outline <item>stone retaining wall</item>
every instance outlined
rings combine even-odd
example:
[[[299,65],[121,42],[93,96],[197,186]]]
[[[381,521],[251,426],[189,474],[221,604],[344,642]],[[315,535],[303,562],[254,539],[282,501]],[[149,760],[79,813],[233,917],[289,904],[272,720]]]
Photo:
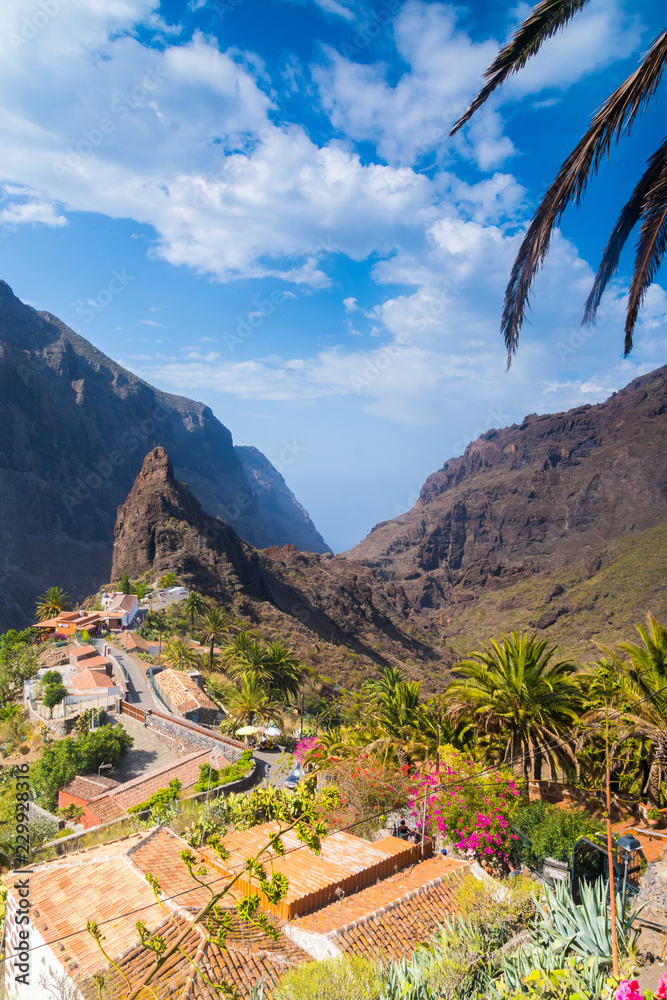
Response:
[[[200,750],[215,750],[222,754],[231,764],[241,756],[241,750],[222,742],[218,739],[192,729],[187,729],[177,721],[171,722],[152,713],[146,713],[145,725],[160,737],[165,737],[165,743],[174,747],[176,753],[191,753]]]

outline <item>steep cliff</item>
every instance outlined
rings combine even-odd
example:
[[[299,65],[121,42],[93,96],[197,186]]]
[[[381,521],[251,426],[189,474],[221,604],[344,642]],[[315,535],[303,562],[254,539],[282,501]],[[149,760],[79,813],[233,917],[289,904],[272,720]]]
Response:
[[[56,583],[76,597],[83,597],[109,578],[117,507],[126,499],[147,452],[159,443],[168,448],[179,478],[187,481],[207,510],[231,523],[242,537],[259,546],[290,541],[318,552],[328,549],[296,499],[291,513],[286,486],[274,503],[268,478],[260,497],[233,445],[231,434],[204,404],[158,391],[110,359],[52,315],[35,311],[15,297],[8,285],[0,281],[0,630],[29,621],[37,593]],[[295,535],[289,537],[291,519]]]

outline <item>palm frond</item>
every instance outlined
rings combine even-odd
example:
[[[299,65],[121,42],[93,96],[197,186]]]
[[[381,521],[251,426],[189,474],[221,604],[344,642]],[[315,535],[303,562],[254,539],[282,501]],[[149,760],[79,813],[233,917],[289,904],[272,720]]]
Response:
[[[568,205],[573,201],[578,204],[586,188],[590,176],[596,172],[602,159],[609,154],[612,143],[617,143],[622,133],[628,134],[636,118],[643,110],[654,95],[667,65],[667,30],[656,38],[637,70],[620,85],[596,113],[588,130],[562,166],[556,178],[549,188],[535,214],[517,255],[506,291],[501,327],[508,353],[508,368],[517,349],[520,330],[523,324],[531,287],[536,274],[546,258],[553,230]]]
[[[617,269],[622,250],[633,229],[643,215],[647,198],[664,172],[667,162],[667,138],[649,160],[647,168],[635,187],[630,198],[624,207],[608,240],[603,253],[594,284],[585,306],[583,322],[589,325],[595,323],[595,316],[604,291]]]
[[[454,135],[486,101],[493,92],[499,86],[512,74],[519,71],[532,56],[536,55],[543,43],[565,25],[589,0],[541,0],[522,23],[508,44],[501,51],[484,75],[487,82],[463,115],[458,120],[449,134]]]
[[[667,248],[667,164],[663,162],[663,169],[647,196],[636,251],[634,270],[630,286],[625,326],[625,356],[632,349],[633,332],[640,306],[660,264]]]

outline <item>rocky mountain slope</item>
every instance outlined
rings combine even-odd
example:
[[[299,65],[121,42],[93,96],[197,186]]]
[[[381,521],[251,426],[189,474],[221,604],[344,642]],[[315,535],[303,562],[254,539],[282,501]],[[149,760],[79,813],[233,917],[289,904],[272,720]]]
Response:
[[[116,509],[127,497],[147,452],[160,443],[168,448],[179,477],[187,482],[209,512],[224,517],[242,537],[259,546],[289,542],[318,553],[329,550],[306,513],[264,457],[254,449],[234,450],[231,434],[204,404],[158,391],[111,360],[51,314],[38,312],[21,302],[4,282],[0,286],[0,630],[30,621],[36,595],[54,583],[80,598],[109,579]]]
[[[541,416],[530,414],[521,424],[486,433],[427,480],[412,511],[379,525],[345,557],[365,564],[380,581],[401,585],[413,614],[427,627],[434,629],[450,647],[464,650],[492,633],[519,625],[544,629],[578,655],[595,655],[590,639],[613,641],[649,609],[667,618],[667,592],[664,573],[667,556],[667,366],[640,377],[602,404]]]
[[[318,653],[328,650],[320,665],[329,670],[338,665],[347,680],[361,665],[368,669],[395,661],[433,659],[435,663],[441,658],[409,630],[394,584],[384,585],[364,566],[336,556],[299,552],[294,545],[257,550],[241,539],[229,524],[206,513],[187,485],[177,480],[167,452],[160,446],[149,453],[125,503],[119,509],[115,532],[112,580],[117,581],[124,571],[136,578],[148,570],[159,575],[172,570],[182,584],[212,598],[261,628],[263,634],[293,641],[307,662],[318,663]]]
[[[386,663],[401,664],[411,678],[423,678],[426,691],[442,690],[454,661],[491,637],[514,628],[536,630],[560,646],[561,652],[584,662],[599,654],[594,642],[613,643],[633,636],[632,625],[648,611],[667,619],[667,367],[640,378],[602,404],[553,415],[527,417],[522,424],[485,434],[427,480],[413,510],[375,528],[358,547],[338,556],[303,553],[290,546],[254,551],[226,524],[205,514],[186,488],[174,480],[166,454],[159,450],[149,456],[126,504],[119,510],[113,568],[114,576],[172,569],[181,580],[252,620],[268,636],[292,640],[304,660],[338,681],[354,684]]]

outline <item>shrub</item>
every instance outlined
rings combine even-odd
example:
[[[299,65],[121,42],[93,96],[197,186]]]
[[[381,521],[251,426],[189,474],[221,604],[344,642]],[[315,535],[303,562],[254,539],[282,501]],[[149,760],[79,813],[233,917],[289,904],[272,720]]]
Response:
[[[520,840],[516,841],[514,850],[519,859],[541,870],[546,858],[550,857],[563,862],[570,862],[573,846],[581,836],[594,837],[605,829],[602,823],[580,807],[559,808],[541,800],[519,808],[514,820],[514,825],[532,841],[531,846]]]
[[[213,768],[208,763],[200,766],[200,774],[193,791],[198,792],[206,791],[215,787],[235,781],[245,776],[253,765],[253,757],[250,749],[245,749],[237,761],[220,770]],[[210,774],[210,785],[209,782],[209,772]]]
[[[88,708],[81,713],[76,721],[74,728],[78,736],[82,736],[86,733],[90,731],[93,726],[97,727],[103,724],[106,718],[105,710],[101,708]]]
[[[426,829],[432,833],[436,831],[450,838],[459,850],[474,852],[482,864],[506,869],[514,836],[511,831],[511,819],[515,809],[518,790],[510,773],[490,772],[483,764],[472,760],[450,746],[441,750],[441,764],[439,772],[418,776],[411,795],[411,813],[420,824],[426,795]]]
[[[54,683],[47,686],[43,691],[42,700],[45,707],[51,709],[61,702],[66,698],[68,693],[66,688],[60,683]]]
[[[93,732],[88,732],[75,738],[70,737],[46,743],[40,758],[31,770],[31,785],[39,803],[49,809],[56,808],[58,790],[70,781],[75,775],[96,773],[100,765],[104,763],[119,766],[133,742],[132,738],[121,725],[103,727]]]
[[[84,814],[84,808],[73,803],[69,803],[67,806],[58,810],[60,816],[67,821],[78,823]]]
[[[273,994],[274,1000],[380,1000],[380,978],[377,971],[371,963],[357,956],[345,956],[308,963],[292,970],[279,980]]]
[[[60,684],[62,681],[62,675],[58,670],[50,669],[43,675],[40,682],[43,688],[47,687],[54,684]]]
[[[178,799],[181,787],[181,782],[177,779],[172,779],[169,783],[168,787],[161,789],[151,795],[148,800],[131,807],[127,811],[131,814],[141,812],[145,810],[165,807]]]

